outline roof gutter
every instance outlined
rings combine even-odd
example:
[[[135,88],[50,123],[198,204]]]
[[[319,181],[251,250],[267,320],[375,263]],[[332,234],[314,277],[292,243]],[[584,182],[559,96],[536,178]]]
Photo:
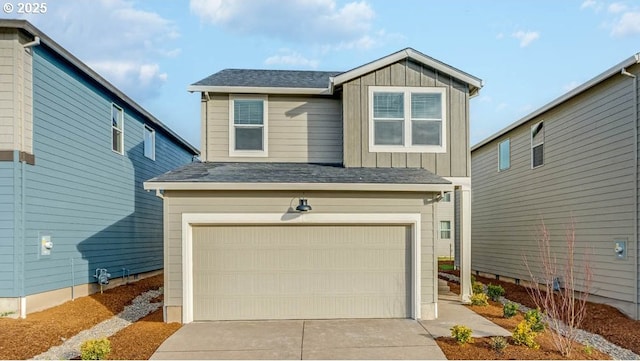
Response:
[[[255,191],[260,190],[283,191],[309,191],[313,190],[326,191],[370,191],[381,192],[390,191],[395,192],[399,191],[408,192],[446,192],[455,190],[453,184],[400,184],[378,183],[231,183],[209,182],[144,182],[144,190],[179,190],[188,191],[195,190],[200,191],[205,190],[218,191],[222,190],[227,191],[233,190],[238,191]]]
[[[637,53],[588,81],[532,112],[515,122],[474,145],[471,149],[472,152],[481,147],[489,143],[512,130],[533,119],[574,97],[586,91],[607,79],[613,76],[620,74],[620,69],[628,67],[640,63],[640,53]]]
[[[278,87],[255,87],[233,86],[215,86],[195,85],[187,86],[187,91],[192,92],[201,92],[205,93],[209,92],[214,93],[249,94],[275,94],[298,95],[332,95],[332,87],[326,88],[300,88]]]

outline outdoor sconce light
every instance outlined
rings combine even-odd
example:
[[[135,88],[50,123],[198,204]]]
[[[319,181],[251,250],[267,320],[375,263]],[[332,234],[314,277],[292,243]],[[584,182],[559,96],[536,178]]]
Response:
[[[308,212],[312,210],[312,208],[308,203],[306,198],[300,198],[299,200],[299,204],[296,208],[296,211],[301,212]]]

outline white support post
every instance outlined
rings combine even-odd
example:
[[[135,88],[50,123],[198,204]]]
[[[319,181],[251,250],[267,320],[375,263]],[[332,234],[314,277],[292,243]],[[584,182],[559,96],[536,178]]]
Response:
[[[460,203],[461,207],[460,214],[460,234],[460,282],[461,290],[460,295],[462,303],[470,303],[470,298],[472,289],[471,278],[471,191],[469,188],[463,187],[459,193],[461,196]]]

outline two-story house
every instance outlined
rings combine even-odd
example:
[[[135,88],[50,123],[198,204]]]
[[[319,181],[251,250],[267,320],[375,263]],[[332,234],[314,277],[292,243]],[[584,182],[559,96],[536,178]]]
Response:
[[[470,156],[469,137],[469,98],[477,94],[482,84],[479,79],[409,48],[345,72],[225,69],[190,86],[187,90],[201,93],[202,163],[191,164],[145,182],[145,188],[159,191],[165,203],[165,320],[185,322],[211,320],[400,317],[431,319],[437,317],[437,203],[445,192],[456,191],[461,205],[460,233],[462,258],[464,299],[469,297]]]
[[[507,280],[531,281],[531,275],[523,263],[523,257],[528,258],[533,276],[540,277],[542,273],[538,260],[539,252],[536,241],[539,236],[537,229],[543,221],[550,232],[553,256],[557,261],[557,285],[563,287],[567,276],[563,269],[568,257],[565,228],[575,221],[575,282],[578,291],[585,291],[584,267],[586,262],[592,272],[590,300],[615,306],[631,318],[640,319],[639,221],[640,217],[639,178],[639,140],[640,104],[638,78],[640,74],[640,52],[626,59],[477,144],[472,149],[473,190],[474,194],[472,232],[474,248],[471,267],[478,273]]]
[[[96,291],[96,269],[102,270],[113,279],[142,277],[163,268],[163,250],[162,201],[142,188],[143,181],[190,162],[199,152],[164,124],[29,22],[21,20],[0,20],[0,313],[24,317],[29,313]]]

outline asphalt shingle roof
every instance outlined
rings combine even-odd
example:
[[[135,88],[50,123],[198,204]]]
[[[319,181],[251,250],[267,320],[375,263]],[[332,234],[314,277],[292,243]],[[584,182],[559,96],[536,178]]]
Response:
[[[328,88],[330,83],[329,78],[342,72],[320,71],[300,71],[278,70],[262,70],[240,69],[225,69],[193,84],[195,86],[224,86],[247,87],[272,87],[295,88]]]
[[[451,182],[425,169],[417,168],[346,168],[339,164],[287,163],[247,163],[199,162],[192,163],[149,180],[148,182],[194,182],[231,183],[350,183],[415,184],[451,184]]]

